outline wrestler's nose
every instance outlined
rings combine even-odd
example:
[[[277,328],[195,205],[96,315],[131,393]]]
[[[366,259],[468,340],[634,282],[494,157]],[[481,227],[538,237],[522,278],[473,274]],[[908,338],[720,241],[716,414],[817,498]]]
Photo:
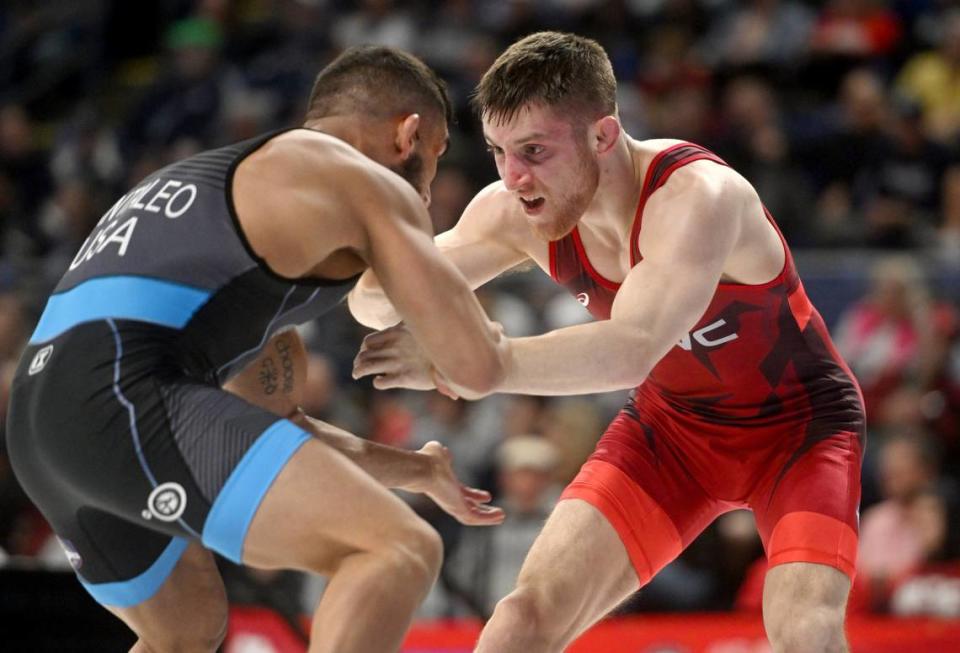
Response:
[[[528,186],[533,179],[528,166],[517,157],[507,154],[504,158],[502,166],[501,176],[507,189],[511,191],[522,190]]]

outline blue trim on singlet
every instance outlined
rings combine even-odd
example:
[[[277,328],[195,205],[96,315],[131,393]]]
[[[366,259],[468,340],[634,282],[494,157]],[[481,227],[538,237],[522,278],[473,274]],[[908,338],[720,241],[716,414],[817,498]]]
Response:
[[[188,545],[188,540],[178,537],[173,537],[167,547],[146,571],[129,580],[95,584],[79,579],[84,588],[102,605],[123,608],[133,606],[149,599],[157,592],[174,568]]]
[[[288,420],[283,419],[274,423],[262,433],[242,458],[228,478],[209,511],[203,528],[202,541],[205,546],[218,552],[238,564],[242,562],[242,549],[247,532],[254,515],[268,489],[287,462],[310,437],[306,432]]]
[[[137,320],[174,328],[182,328],[194,314],[212,296],[210,291],[164,280],[135,276],[111,276],[90,279],[67,291],[51,295],[29,344],[41,343],[53,339],[78,324],[108,318]]]

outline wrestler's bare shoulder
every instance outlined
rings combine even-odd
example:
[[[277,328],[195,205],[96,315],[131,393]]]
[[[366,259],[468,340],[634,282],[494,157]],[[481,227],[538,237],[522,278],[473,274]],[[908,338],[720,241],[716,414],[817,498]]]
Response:
[[[630,144],[632,149],[636,152],[654,156],[662,151],[674,146],[687,142],[682,140],[661,138],[651,139],[639,140],[631,139]]]
[[[520,201],[515,195],[505,188],[502,181],[495,181],[479,191],[467,207],[458,225],[458,229],[463,229],[489,237],[493,237],[522,251],[527,251],[538,243],[525,218]]]
[[[291,130],[274,137],[244,160],[237,171],[246,171],[251,182],[261,181],[280,182],[285,186],[296,183],[305,178],[312,178],[315,184],[317,172],[335,173],[342,168],[345,175],[357,167],[372,169],[380,166],[343,140],[319,131],[304,128]]]

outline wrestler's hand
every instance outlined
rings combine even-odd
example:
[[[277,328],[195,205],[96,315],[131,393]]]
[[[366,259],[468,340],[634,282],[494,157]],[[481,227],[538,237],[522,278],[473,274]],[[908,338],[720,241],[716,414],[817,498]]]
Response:
[[[420,491],[427,495],[443,510],[465,525],[497,525],[503,522],[505,516],[502,509],[488,504],[492,496],[486,491],[465,486],[457,478],[452,468],[450,451],[439,442],[430,441],[418,451],[432,458],[432,474]]]
[[[353,371],[353,379],[372,375],[374,387],[381,390],[400,388],[419,390],[430,390],[435,389],[454,400],[458,398],[424,354],[410,332],[402,325],[398,325],[369,335],[364,340],[358,353],[354,360]]]

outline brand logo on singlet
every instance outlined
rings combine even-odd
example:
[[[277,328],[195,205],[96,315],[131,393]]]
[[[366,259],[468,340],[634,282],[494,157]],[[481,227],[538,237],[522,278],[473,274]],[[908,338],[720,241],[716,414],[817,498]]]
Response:
[[[156,487],[150,494],[147,501],[147,509],[142,512],[143,519],[155,518],[165,522],[177,521],[184,512],[186,505],[186,492],[180,484],[173,482],[167,482]]]
[[[590,299],[589,295],[585,292],[581,292],[576,295],[576,299],[579,303],[585,307],[589,306]]]
[[[28,375],[32,376],[38,373],[44,369],[49,360],[53,350],[53,345],[47,345],[36,352],[32,360],[28,369]]]
[[[734,332],[718,332],[721,328],[727,324],[724,319],[720,319],[702,328],[685,335],[678,344],[684,351],[691,351],[693,347],[691,343],[695,342],[704,347],[713,348],[734,340],[739,336]]]

